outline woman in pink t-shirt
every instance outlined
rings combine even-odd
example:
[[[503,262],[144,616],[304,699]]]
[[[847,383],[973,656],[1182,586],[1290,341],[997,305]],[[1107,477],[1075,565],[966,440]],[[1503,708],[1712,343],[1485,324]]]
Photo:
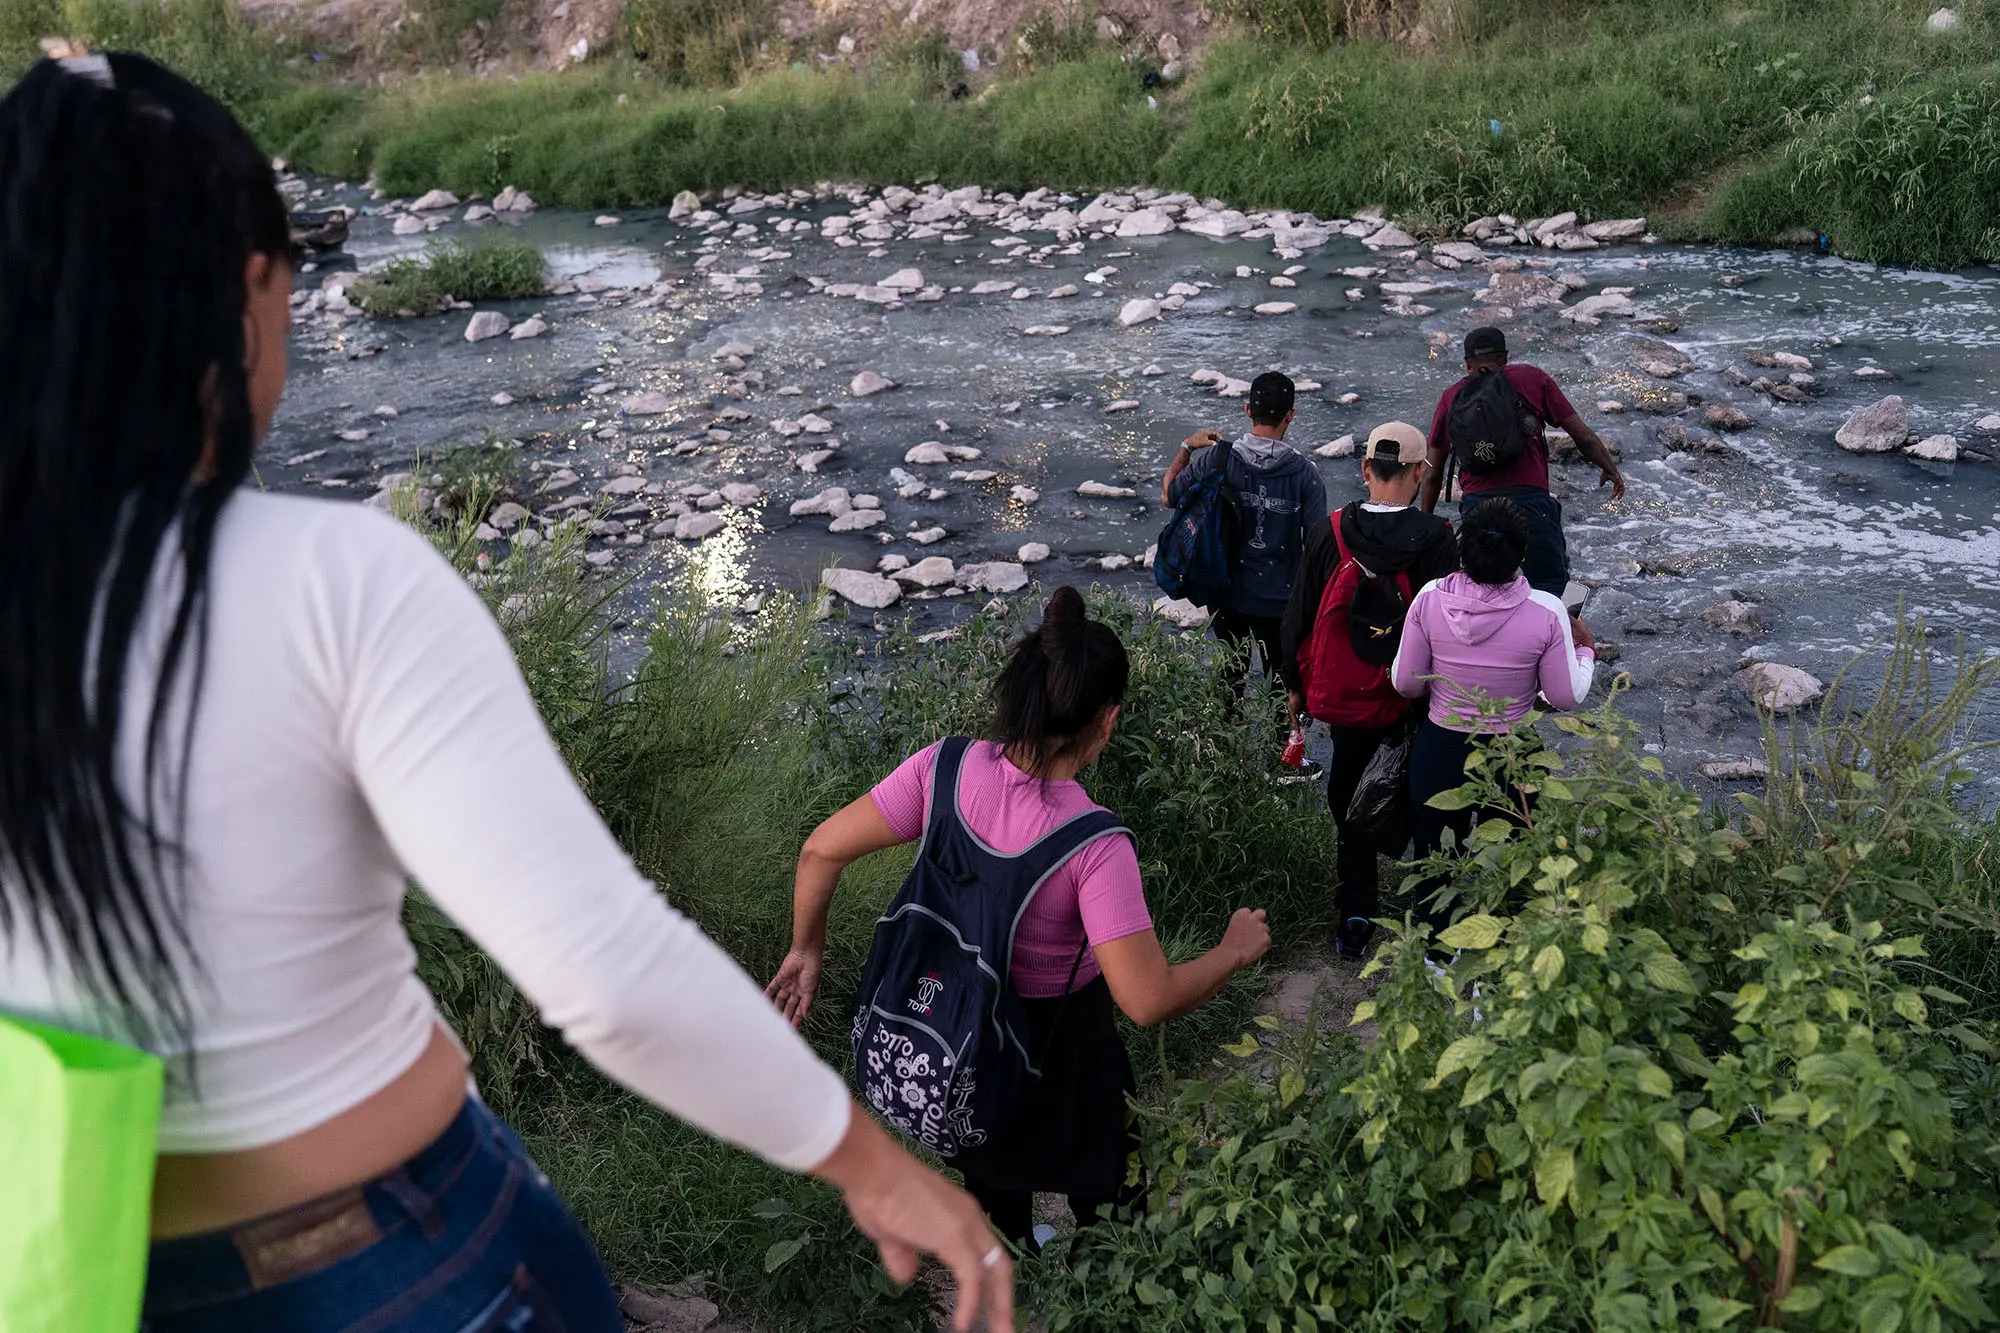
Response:
[[[955,1162],[1002,1234],[1020,1243],[1029,1239],[1032,1191],[1066,1193],[1080,1223],[1121,1201],[1130,1146],[1125,1100],[1135,1087],[1131,1067],[1113,1020],[1113,1005],[1143,1027],[1189,1012],[1218,992],[1233,973],[1264,955],[1270,939],[1262,910],[1238,910],[1217,947],[1189,963],[1169,964],[1153,928],[1131,839],[1114,835],[1090,844],[1059,869],[1030,901],[1016,932],[1010,979],[1026,1008],[1032,1041],[1043,1043],[1042,1074],[1021,1107],[1018,1133],[1003,1134],[976,1156]],[[1075,777],[1102,753],[1118,720],[1129,674],[1126,653],[1114,630],[1088,618],[1079,592],[1063,586],[1052,596],[1041,626],[1018,642],[993,690],[994,712],[988,739],[970,746],[958,786],[958,815],[970,833],[1004,855],[1020,853],[1070,818],[1097,809]],[[797,869],[793,946],[767,992],[795,1025],[808,1014],[821,977],[830,904],[843,869],[864,855],[919,838],[925,829],[938,745],[911,755],[877,787],[820,825],[805,843]]]

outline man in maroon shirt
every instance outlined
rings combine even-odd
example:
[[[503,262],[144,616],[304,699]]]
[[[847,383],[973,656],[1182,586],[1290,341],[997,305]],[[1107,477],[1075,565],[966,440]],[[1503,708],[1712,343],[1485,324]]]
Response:
[[[1504,335],[1499,328],[1480,327],[1468,334],[1464,342],[1466,377],[1444,391],[1435,410],[1428,439],[1430,465],[1423,485],[1422,509],[1433,513],[1444,487],[1446,463],[1452,452],[1446,424],[1454,400],[1475,375],[1503,373],[1529,414],[1527,447],[1510,463],[1489,472],[1459,471],[1461,524],[1484,501],[1505,496],[1525,510],[1530,522],[1530,543],[1523,569],[1532,587],[1562,597],[1570,577],[1560,503],[1551,495],[1545,425],[1556,424],[1574,439],[1585,458],[1601,469],[1600,485],[1610,485],[1614,502],[1625,496],[1625,480],[1605,443],[1580,417],[1552,378],[1538,367],[1510,364]]]

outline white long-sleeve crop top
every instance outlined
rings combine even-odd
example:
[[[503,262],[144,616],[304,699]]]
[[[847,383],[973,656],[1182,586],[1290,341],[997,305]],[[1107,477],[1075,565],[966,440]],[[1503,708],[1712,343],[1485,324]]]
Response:
[[[414,878],[585,1057],[628,1088],[706,1131],[794,1170],[823,1162],[847,1130],[851,1104],[838,1076],[808,1049],[746,974],[639,874],[585,798],[551,742],[500,629],[475,594],[417,533],[359,505],[245,491],[226,505],[213,549],[207,661],[186,783],[187,924],[200,971],[194,979],[196,1076],[191,1091],[169,1092],[160,1135],[161,1152],[214,1153],[273,1144],[324,1122],[381,1090],[417,1061],[440,1019],[399,916],[407,878]],[[42,952],[17,912],[13,937],[0,937],[0,1010],[86,1030],[106,1027],[64,968]],[[169,597],[153,596],[127,677],[122,774],[133,791]]]

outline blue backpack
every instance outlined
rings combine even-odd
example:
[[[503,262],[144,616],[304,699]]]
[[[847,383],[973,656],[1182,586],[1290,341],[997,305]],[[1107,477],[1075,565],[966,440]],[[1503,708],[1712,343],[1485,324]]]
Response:
[[[965,825],[958,809],[958,785],[970,740],[952,737],[938,747],[927,827],[915,865],[876,928],[860,987],[852,1030],[855,1088],[862,1101],[894,1129],[946,1159],[987,1144],[1007,1126],[1023,1092],[1040,1074],[1038,1057],[1027,1050],[1027,1016],[1010,979],[1015,933],[1029,903],[1054,873],[1088,845],[1128,831],[1113,814],[1098,809],[1072,818],[1017,855],[1001,854],[982,842]],[[1081,948],[1069,977],[1073,986]]]
[[[1153,567],[1156,584],[1168,594],[1206,608],[1219,609],[1232,584],[1235,504],[1226,480],[1233,446],[1227,441],[1211,446],[1218,451],[1214,464],[1189,486],[1159,536]]]

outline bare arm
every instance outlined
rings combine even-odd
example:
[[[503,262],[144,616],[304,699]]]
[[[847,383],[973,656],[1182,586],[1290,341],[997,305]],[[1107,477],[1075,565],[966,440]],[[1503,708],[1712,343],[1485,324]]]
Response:
[[[1172,491],[1175,482],[1191,461],[1193,450],[1209,447],[1220,442],[1222,438],[1221,432],[1211,429],[1196,432],[1180,445],[1169,465],[1161,486],[1161,505],[1172,509],[1174,502]]]
[[[1573,413],[1558,425],[1574,439],[1582,455],[1600,469],[1600,486],[1608,484],[1612,487],[1611,501],[1623,500],[1627,485],[1617,462],[1600,436],[1582,420],[1580,414]]]
[[[863,795],[819,825],[807,839],[797,864],[794,895],[794,930],[792,946],[765,993],[796,1027],[809,1013],[822,972],[831,904],[841,873],[856,860],[904,841],[889,825],[871,798]]]
[[[1421,487],[1420,503],[1423,513],[1433,513],[1442,495],[1448,451],[1434,447],[1428,453],[1426,470]]]
[[[1169,964],[1154,930],[1146,930],[1095,946],[1094,954],[1118,1007],[1135,1023],[1146,1027],[1191,1012],[1219,992],[1235,972],[1261,958],[1270,946],[1270,935],[1263,910],[1239,909],[1233,916],[1220,945],[1186,964]]]

